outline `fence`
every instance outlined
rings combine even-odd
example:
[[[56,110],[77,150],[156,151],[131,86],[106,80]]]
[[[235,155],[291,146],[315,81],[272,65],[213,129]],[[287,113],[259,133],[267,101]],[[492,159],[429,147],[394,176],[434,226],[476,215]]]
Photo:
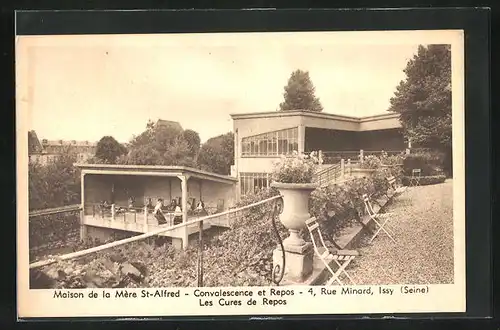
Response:
[[[343,168],[342,163],[338,163],[338,164],[333,165],[316,173],[313,179],[313,183],[315,183],[321,187],[340,178],[343,174]]]
[[[350,160],[352,164],[359,162],[362,162],[364,157],[371,155],[379,156],[383,153],[386,153],[388,156],[399,155],[405,152],[404,150],[358,150],[354,151],[322,151],[323,159],[323,164],[335,164],[341,161],[341,159]]]
[[[272,224],[265,222],[261,222],[256,224],[259,228],[265,223],[265,233],[272,233],[268,225],[275,225],[278,207],[281,196],[277,195],[252,204],[236,208],[215,214],[205,216],[178,224],[162,228],[142,234],[80,251],[62,255],[53,258],[32,263],[28,266],[31,270],[43,267],[67,260],[71,260],[81,258],[98,252],[136,242],[170,231],[187,226],[198,224],[199,228],[198,242],[196,263],[197,273],[197,286],[204,286],[204,253],[208,253],[204,246],[204,240],[203,223],[220,218],[238,218],[255,216],[257,214],[264,217],[268,216],[267,220],[272,221]],[[219,255],[215,254],[207,256],[213,259],[209,261],[210,265],[217,264],[224,255]],[[277,238],[266,241],[276,247],[276,240],[282,244],[280,235],[276,229],[274,232]],[[251,250],[262,249],[262,244],[258,245],[257,241],[247,247]],[[276,277],[276,273],[281,271],[278,269],[269,269],[268,274],[272,279]],[[67,212],[69,208],[59,208],[59,210],[50,210],[51,214]],[[47,214],[48,210],[43,210],[30,213],[30,217],[40,214]],[[249,232],[256,240],[260,239],[255,233]],[[234,253],[238,254],[242,253],[241,249],[234,249]],[[250,251],[243,257],[252,256],[252,251]],[[278,285],[280,279],[279,273],[275,282]],[[256,222],[251,218],[249,223]],[[222,269],[222,265],[217,265],[217,267]],[[236,263],[241,265],[241,260]],[[262,207],[268,207],[264,211]],[[184,252],[178,252],[180,256]],[[76,210],[71,207],[71,211]]]

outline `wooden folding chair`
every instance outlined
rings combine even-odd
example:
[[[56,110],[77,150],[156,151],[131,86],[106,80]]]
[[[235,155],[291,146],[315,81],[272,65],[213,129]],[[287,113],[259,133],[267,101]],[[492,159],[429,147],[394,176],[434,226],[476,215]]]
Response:
[[[412,171],[412,175],[410,178],[409,186],[419,186],[420,183],[421,169],[413,169]]]
[[[335,250],[333,251],[327,248],[319,227],[319,223],[315,217],[307,219],[306,223],[314,248],[315,253],[321,260],[332,275],[332,276],[328,281],[326,285],[329,286],[336,282],[340,285],[344,285],[340,278],[341,273],[345,275],[354,286],[355,283],[351,276],[347,273],[346,268],[354,258],[360,255],[358,251],[350,250]],[[335,272],[330,265],[332,260],[337,264],[337,268]],[[319,242],[319,246],[315,237],[317,236]]]
[[[364,193],[363,199],[365,206],[366,212],[375,223],[378,227],[376,231],[372,237],[369,242],[372,242],[379,234],[382,230],[394,243],[396,241],[393,237],[394,234],[390,228],[384,228],[390,219],[391,213],[380,213],[380,209],[378,212],[375,212],[370,199],[368,195]]]

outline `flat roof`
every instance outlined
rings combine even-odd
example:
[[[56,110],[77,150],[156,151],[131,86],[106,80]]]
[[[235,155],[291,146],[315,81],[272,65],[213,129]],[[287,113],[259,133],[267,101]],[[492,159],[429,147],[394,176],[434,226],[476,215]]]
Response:
[[[237,178],[201,170],[189,167],[181,166],[146,165],[132,165],[110,164],[89,164],[77,163],[73,165],[83,170],[81,172],[88,174],[98,174],[121,175],[133,175],[158,176],[165,176],[174,177],[178,175],[187,175],[201,179],[226,183],[233,183],[238,181]]]
[[[246,113],[242,113],[230,114],[232,119],[243,119],[266,118],[277,117],[300,116],[312,117],[326,119],[345,121],[358,123],[398,118],[399,114],[395,113],[391,113],[376,115],[361,117],[347,116],[328,113],[311,111],[303,110],[291,110],[289,111],[272,111],[264,112]]]

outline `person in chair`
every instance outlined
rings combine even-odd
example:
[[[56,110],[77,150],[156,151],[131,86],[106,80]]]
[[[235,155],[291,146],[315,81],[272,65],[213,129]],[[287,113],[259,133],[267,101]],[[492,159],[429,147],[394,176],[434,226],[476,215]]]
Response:
[[[163,212],[162,207],[163,209],[163,199],[158,199],[158,200],[153,213],[158,222],[159,225],[166,224],[167,222],[165,215]]]

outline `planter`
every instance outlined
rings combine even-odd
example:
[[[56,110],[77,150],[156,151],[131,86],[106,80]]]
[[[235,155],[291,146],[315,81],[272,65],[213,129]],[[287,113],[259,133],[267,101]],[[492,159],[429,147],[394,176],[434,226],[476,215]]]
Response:
[[[309,209],[309,198],[311,193],[317,188],[317,184],[307,183],[288,183],[272,182],[271,187],[278,189],[283,198],[283,211],[280,215],[280,222],[289,230],[290,236],[283,241],[284,244],[290,246],[303,246],[306,242],[298,235],[301,229],[305,228],[305,221],[310,218]]]
[[[374,169],[355,168],[352,168],[350,171],[351,176],[360,178],[367,177],[367,178],[371,177],[376,170]]]

